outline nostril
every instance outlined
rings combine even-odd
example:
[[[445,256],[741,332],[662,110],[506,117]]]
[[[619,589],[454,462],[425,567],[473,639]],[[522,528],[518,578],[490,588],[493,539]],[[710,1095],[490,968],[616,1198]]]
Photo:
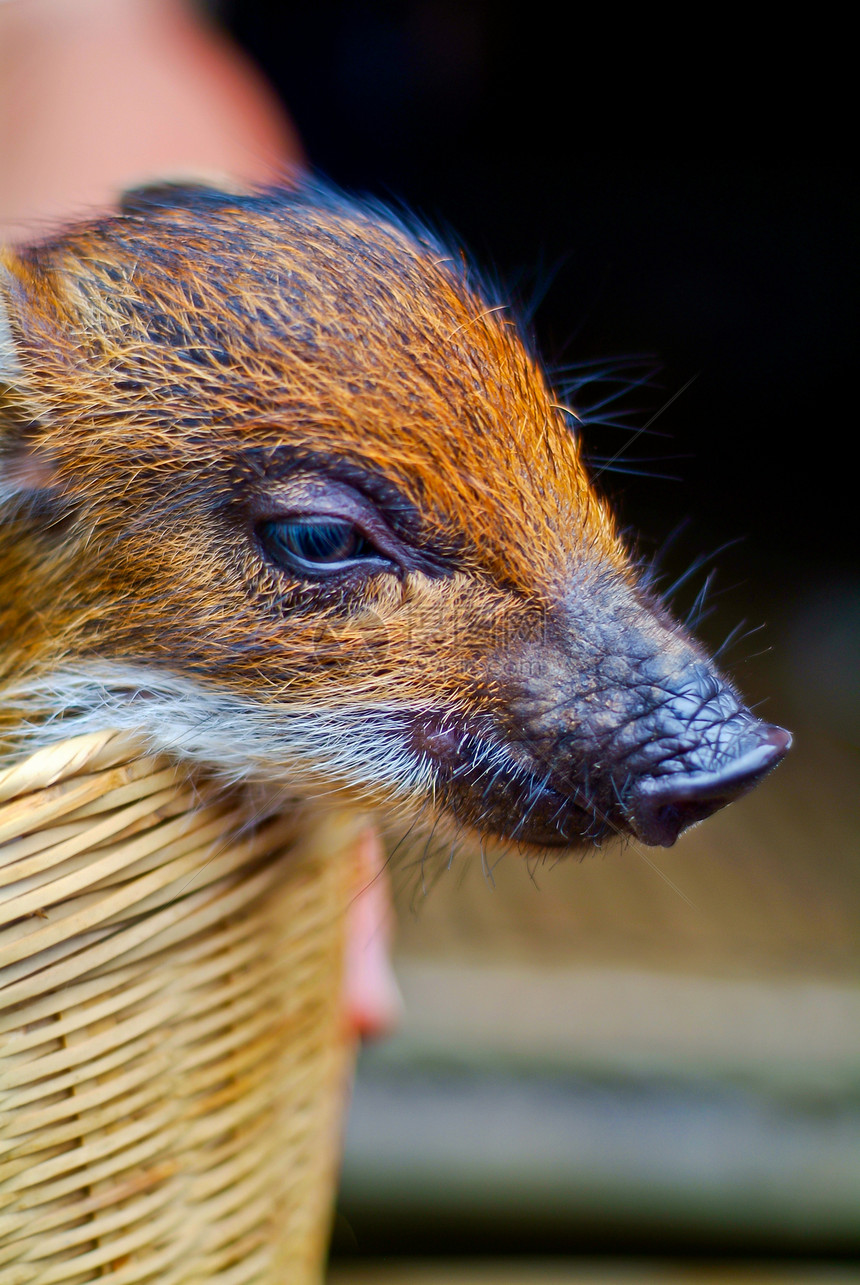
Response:
[[[758,724],[744,735],[742,752],[709,770],[701,771],[680,770],[657,776],[644,776],[636,782],[627,800],[628,821],[635,835],[648,845],[671,846],[684,829],[704,819],[753,788],[787,753],[792,741],[790,733],[774,725]]]

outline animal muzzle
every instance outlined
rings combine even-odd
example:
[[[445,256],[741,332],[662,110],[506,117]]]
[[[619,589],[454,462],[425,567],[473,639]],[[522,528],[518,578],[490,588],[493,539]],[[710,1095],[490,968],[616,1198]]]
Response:
[[[686,691],[668,699],[656,718],[652,719],[649,738],[627,762],[627,771],[619,792],[622,818],[626,828],[637,838],[649,845],[671,846],[685,829],[753,789],[781,760],[791,746],[791,735],[782,728],[761,722],[740,705],[727,716],[726,706],[736,702],[727,688],[717,698],[699,704],[694,718],[685,722],[691,697]]]
[[[593,817],[590,834],[599,841],[613,832],[630,836],[650,845],[671,846],[685,829],[749,791],[781,761],[791,745],[791,735],[781,728],[764,723],[745,708],[734,690],[703,657],[688,652],[684,664],[672,666],[655,659],[636,667],[625,684],[604,686],[604,701],[573,701],[574,733],[558,739],[548,756],[552,761],[551,788],[574,802],[576,812],[584,807]]]
[[[790,733],[757,719],[697,648],[675,645],[671,656],[652,653],[632,663],[616,653],[611,663],[592,670],[592,682],[584,687],[561,682],[520,692],[510,724],[503,716],[492,728],[463,725],[443,715],[428,714],[415,721],[413,744],[436,763],[439,797],[459,819],[480,830],[530,845],[569,847],[599,844],[618,835],[656,846],[671,846],[683,831],[749,791],[781,761],[791,745]]]

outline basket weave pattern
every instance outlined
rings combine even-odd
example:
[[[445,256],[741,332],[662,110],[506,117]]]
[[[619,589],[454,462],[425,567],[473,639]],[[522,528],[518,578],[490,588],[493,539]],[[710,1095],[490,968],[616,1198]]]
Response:
[[[73,739],[0,773],[0,1285],[77,1285],[105,1278],[118,1285],[136,1282],[307,1285],[321,1280],[336,1162],[340,1107],[349,1054],[339,1006],[343,916],[354,878],[347,854],[356,821],[328,816],[299,837],[289,816],[255,823],[248,797],[200,783],[166,760],[140,756],[126,736],[106,733]]]

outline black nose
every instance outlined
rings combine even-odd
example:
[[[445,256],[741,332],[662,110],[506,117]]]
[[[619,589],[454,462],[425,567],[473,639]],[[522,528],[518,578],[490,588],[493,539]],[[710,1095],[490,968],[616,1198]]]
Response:
[[[703,770],[689,770],[684,767],[658,775],[640,777],[634,784],[626,800],[627,820],[635,835],[649,845],[671,847],[684,829],[705,818],[750,790],[783,759],[793,742],[790,733],[779,727],[750,720],[733,746],[722,743],[718,760]]]

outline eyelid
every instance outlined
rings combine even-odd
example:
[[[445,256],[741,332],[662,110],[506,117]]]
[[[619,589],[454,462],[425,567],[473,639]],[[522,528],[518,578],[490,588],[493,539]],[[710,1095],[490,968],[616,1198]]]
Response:
[[[258,490],[250,511],[252,527],[263,521],[281,522],[314,517],[335,519],[352,522],[379,551],[381,555],[405,572],[418,572],[435,577],[451,575],[453,569],[448,559],[427,549],[417,536],[412,540],[408,533],[399,534],[387,520],[384,506],[377,503],[355,486],[319,472],[295,472]],[[406,502],[407,511],[413,507]]]
[[[408,560],[408,550],[394,534],[376,507],[358,492],[343,484],[307,475],[301,478],[291,479],[288,484],[268,490],[264,496],[260,496],[252,514],[255,527],[263,522],[286,523],[293,521],[334,520],[354,525],[368,541],[377,547],[381,555],[400,565]]]
[[[260,498],[262,503],[284,512],[298,513],[335,512],[343,509],[350,519],[355,512],[376,511],[376,506],[353,487],[319,475],[305,473],[294,475],[266,488],[265,492]]]

